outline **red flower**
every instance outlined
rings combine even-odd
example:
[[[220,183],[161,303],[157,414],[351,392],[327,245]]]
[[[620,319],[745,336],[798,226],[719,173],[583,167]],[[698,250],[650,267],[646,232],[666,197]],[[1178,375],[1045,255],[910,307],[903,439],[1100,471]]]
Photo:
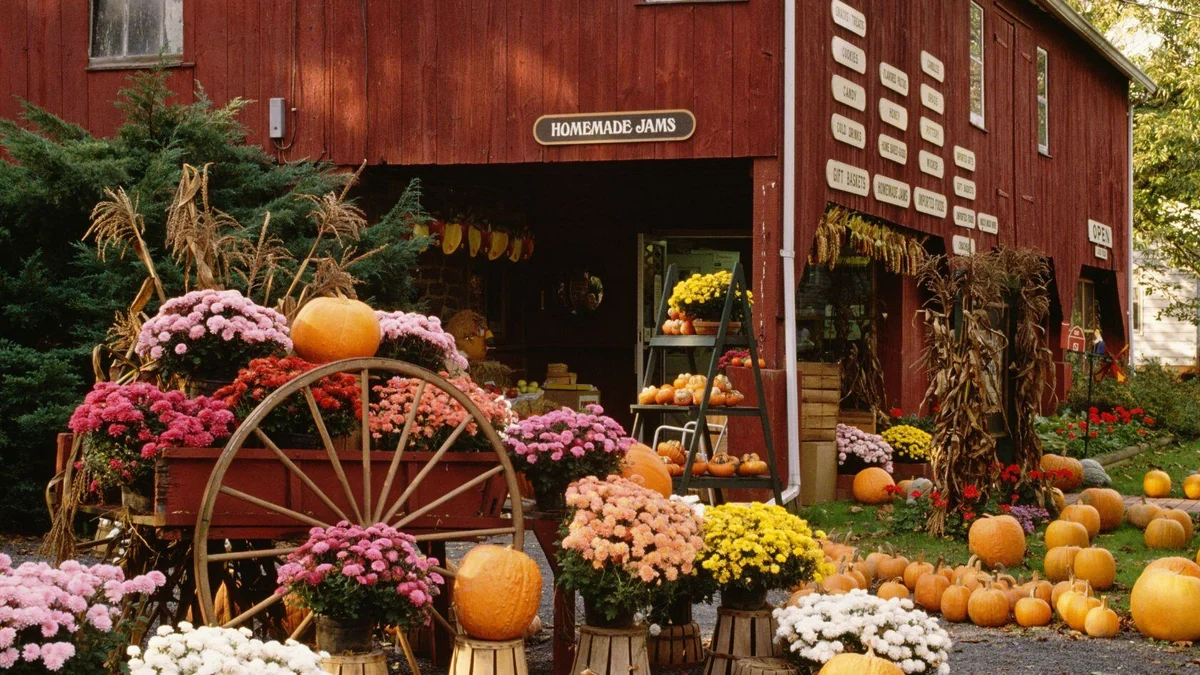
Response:
[[[1042,479],[1042,471],[1034,469],[1036,470],[1031,471],[1029,475],[1031,479],[1038,480]]]
[[[978,488],[974,485],[970,485],[964,488],[963,495],[964,499],[977,499],[979,496],[979,492]]]
[[[1010,498],[1010,502],[1016,503],[1019,499],[1020,498],[1019,494],[1015,493],[1013,493]]]
[[[910,497],[914,498],[912,499],[917,499],[921,497],[923,493],[919,490],[912,490],[910,493]]]
[[[1144,424],[1148,426],[1152,426],[1155,424],[1155,420],[1151,417],[1149,416],[1145,416],[1142,420]]]
[[[889,485],[884,488],[886,493],[891,494],[897,494],[901,492],[901,488],[896,485]]]
[[[1076,439],[1077,437],[1077,435],[1073,432],[1072,432],[1068,434],[1068,437],[1071,439]]]
[[[998,506],[1000,510],[1007,513],[1011,510],[1011,506],[1007,504],[1002,504]]]
[[[1144,429],[1138,429],[1137,431],[1138,435],[1144,436],[1146,434],[1146,430]]]
[[[931,407],[932,412],[936,412],[935,413],[940,411],[940,404],[936,404]]]
[[[1098,433],[1099,432],[1093,431],[1088,434],[1089,439],[1090,438],[1096,438],[1098,437]]]
[[[1130,415],[1141,415],[1144,411],[1140,406],[1129,411]]]
[[[948,500],[944,499],[934,500],[934,506],[938,508],[945,508],[948,504]]]
[[[1096,414],[1099,412],[1098,407],[1094,406],[1093,406],[1089,408],[1089,414]]]

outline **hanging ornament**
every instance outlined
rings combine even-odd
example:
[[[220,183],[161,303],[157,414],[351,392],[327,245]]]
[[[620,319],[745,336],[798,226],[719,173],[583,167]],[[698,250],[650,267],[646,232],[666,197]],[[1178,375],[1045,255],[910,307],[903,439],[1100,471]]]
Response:
[[[468,227],[468,235],[469,253],[472,258],[476,257],[481,249],[483,237],[483,232],[475,225],[473,224]]]
[[[522,249],[522,237],[518,236],[515,236],[511,239],[508,256],[510,261],[515,263],[520,260]]]
[[[493,261],[498,259],[507,252],[509,241],[509,236],[507,232],[496,230],[492,230],[488,258]]]
[[[461,223],[446,223],[442,243],[442,249],[445,255],[451,255],[458,249],[462,242],[463,238],[463,227]]]

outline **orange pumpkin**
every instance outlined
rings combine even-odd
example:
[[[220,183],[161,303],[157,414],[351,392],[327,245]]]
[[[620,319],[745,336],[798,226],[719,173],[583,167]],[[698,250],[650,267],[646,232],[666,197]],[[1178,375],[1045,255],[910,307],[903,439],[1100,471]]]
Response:
[[[693,461],[692,470],[692,476],[704,476],[707,472],[708,464],[704,459],[697,458]]]
[[[542,577],[536,562],[523,552],[497,545],[478,545],[464,556],[454,577],[452,594],[457,620],[467,634],[474,638],[492,641],[512,640],[521,637],[537,614],[541,598]]]
[[[1183,485],[1183,489],[1186,497],[1193,500],[1200,499],[1200,474],[1191,474],[1184,479]]]
[[[669,497],[673,492],[671,475],[661,458],[647,446],[640,444],[634,444],[628,449],[623,463],[622,476],[638,482],[635,477],[640,477],[642,485],[659,493],[664,497]]]
[[[1153,520],[1147,527],[1144,534],[1144,542],[1147,547],[1152,549],[1165,548],[1182,548],[1186,546],[1188,540],[1181,524],[1175,520],[1162,517]]]
[[[375,356],[381,341],[380,325],[373,309],[364,303],[343,297],[323,297],[313,299],[303,306],[291,323],[290,331],[295,353],[306,361],[319,364],[350,358]]]
[[[682,444],[676,440],[660,442],[657,447],[657,454],[667,459],[672,463],[681,465],[685,463],[686,458]]]
[[[1080,503],[1094,507],[1100,515],[1100,532],[1110,532],[1118,528],[1125,516],[1125,508],[1122,496],[1115,490],[1107,488],[1087,488],[1080,494]]]
[[[1057,476],[1051,479],[1051,485],[1067,492],[1072,491],[1079,488],[1082,484],[1083,478],[1083,471],[1081,462],[1076,459],[1053,454],[1043,454],[1039,467],[1044,471],[1059,471],[1066,470],[1069,474],[1065,476]]]
[[[684,468],[682,465],[666,462],[668,463],[664,463],[669,475],[673,477],[682,476],[684,472]]]
[[[1186,540],[1190,542],[1194,533],[1194,524],[1189,513],[1177,508],[1169,509],[1163,511],[1160,517],[1172,519],[1179,523],[1183,528]]]
[[[894,598],[905,599],[909,599],[909,591],[902,579],[898,578],[882,583],[877,592],[878,597],[885,600],[889,600]]]
[[[1200,578],[1200,564],[1195,563],[1187,558],[1181,557],[1173,556],[1156,559],[1147,565],[1143,573],[1153,569],[1166,570],[1186,576]]]
[[[638,395],[638,403],[641,405],[650,405],[655,403],[657,392],[658,394],[658,388],[654,386],[647,386]]]
[[[991,516],[986,514],[971,525],[968,534],[969,550],[991,568],[1001,564],[1006,568],[1014,568],[1022,563],[1026,549],[1026,545],[1024,529],[1016,519],[1011,516]]]
[[[1149,637],[1170,642],[1200,640],[1200,613],[1195,612],[1200,603],[1200,579],[1162,568],[1152,569],[1148,567],[1140,576],[1134,585],[1130,597],[1130,607],[1133,620],[1139,631]]]
[[[950,583],[945,576],[936,572],[929,572],[921,575],[917,580],[914,591],[914,600],[916,604],[927,611],[936,612],[940,610],[942,597],[946,591],[950,587]]]
[[[1169,474],[1161,470],[1153,470],[1146,473],[1143,480],[1143,484],[1144,494],[1149,497],[1156,498],[1167,497],[1170,495],[1172,487],[1172,480]]]
[[[1144,496],[1141,502],[1131,505],[1127,511],[1127,518],[1129,522],[1139,529],[1144,530],[1152,520],[1162,515],[1162,508],[1154,504],[1146,502]]]
[[[715,454],[708,464],[708,473],[715,477],[727,477],[732,476],[736,473],[738,466],[738,460],[724,452]]]
[[[891,501],[892,494],[886,489],[890,486],[895,486],[892,478],[884,469],[877,467],[869,467],[857,473],[853,481],[852,492],[856,501],[865,504],[879,504]]]
[[[1081,523],[1065,520],[1056,520],[1048,524],[1045,534],[1045,545],[1048,550],[1064,546],[1087,547],[1090,541],[1086,527]]]
[[[1015,620],[1021,627],[1040,627],[1048,625],[1052,618],[1052,612],[1048,603],[1044,600],[1035,596],[1032,590],[1028,597],[1024,597],[1018,601],[1014,609]]]
[[[1004,592],[994,588],[990,584],[986,587],[977,589],[970,596],[967,603],[968,613],[972,623],[981,627],[1001,627],[1008,623],[1010,616],[1010,605],[1009,600]]]
[[[1044,558],[1044,571],[1047,578],[1052,582],[1059,582],[1064,581],[1071,577],[1075,559],[1082,549],[1078,546],[1060,546],[1048,550]]]
[[[1087,581],[1090,587],[1096,590],[1106,590],[1112,587],[1115,581],[1116,573],[1116,563],[1114,557],[1107,549],[1101,548],[1088,547],[1079,551],[1074,560],[1073,571],[1076,578]]]
[[[769,467],[766,462],[761,460],[758,455],[753,452],[742,457],[736,473],[741,476],[759,476],[769,474]]]
[[[1068,521],[1080,523],[1086,528],[1089,540],[1095,537],[1099,534],[1101,526],[1101,518],[1099,512],[1095,507],[1085,504],[1073,504],[1063,509],[1060,515],[1060,519]]]
[[[944,591],[941,598],[940,608],[942,616],[948,621],[955,622],[963,622],[967,620],[969,599],[973,591],[965,586],[960,578],[957,583]]]
[[[655,396],[655,403],[659,405],[668,405],[673,402],[676,389],[670,385],[665,385],[659,388]]]

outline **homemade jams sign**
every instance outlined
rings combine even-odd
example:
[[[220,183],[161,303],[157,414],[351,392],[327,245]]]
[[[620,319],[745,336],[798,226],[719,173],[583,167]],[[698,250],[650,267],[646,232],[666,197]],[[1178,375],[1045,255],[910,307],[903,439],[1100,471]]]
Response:
[[[640,111],[552,115],[541,116],[534,124],[534,139],[540,144],[549,146],[556,145],[682,141],[690,138],[694,132],[696,123],[694,115],[689,110],[662,110],[658,111]]]

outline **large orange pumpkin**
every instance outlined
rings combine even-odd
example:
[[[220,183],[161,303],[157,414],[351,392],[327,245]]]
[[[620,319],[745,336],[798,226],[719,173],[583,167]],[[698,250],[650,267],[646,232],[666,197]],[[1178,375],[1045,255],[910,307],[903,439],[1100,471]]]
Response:
[[[314,298],[306,304],[291,322],[291,337],[296,355],[312,363],[324,363],[349,358],[374,356],[381,342],[380,324],[373,310],[365,303],[343,297]]]
[[[1063,509],[1059,517],[1062,520],[1079,523],[1085,527],[1090,541],[1099,534],[1101,527],[1101,518],[1099,512],[1095,507],[1085,504],[1073,504]]]
[[[1172,487],[1172,480],[1169,474],[1161,470],[1153,470],[1146,473],[1143,480],[1143,484],[1144,494],[1149,497],[1156,498],[1167,497],[1170,495]]]
[[[1152,549],[1165,548],[1184,548],[1187,543],[1184,529],[1180,523],[1172,519],[1160,517],[1153,520],[1147,527],[1144,534],[1144,542],[1147,547]]]
[[[892,494],[886,490],[890,486],[895,486],[892,478],[884,469],[877,467],[869,467],[856,474],[853,481],[852,492],[856,501],[865,504],[878,504],[885,503],[891,500]]]
[[[642,484],[646,487],[659,493],[664,497],[669,497],[673,492],[671,477],[662,458],[647,446],[640,444],[634,444],[628,449],[622,468],[622,476],[638,482],[634,477],[640,475]]]
[[[1063,477],[1055,477],[1051,479],[1051,485],[1067,492],[1072,491],[1080,487],[1083,481],[1083,470],[1081,462],[1076,459],[1053,454],[1043,454],[1039,467],[1044,471],[1058,471],[1067,470],[1070,475]]]
[[[1001,564],[1006,568],[1014,568],[1022,563],[1026,549],[1026,545],[1024,529],[1016,519],[1008,515],[996,516],[984,515],[971,525],[968,534],[969,550],[991,568]]]
[[[1162,511],[1160,517],[1170,519],[1180,523],[1183,528],[1185,535],[1185,539],[1190,542],[1194,533],[1194,524],[1190,514],[1180,509],[1174,508]]]
[[[537,614],[541,597],[542,577],[536,562],[523,552],[496,545],[479,545],[469,551],[461,561],[453,582],[453,599],[458,622],[469,636],[482,640],[503,641],[521,637]]]
[[[1107,549],[1101,548],[1087,547],[1079,551],[1074,560],[1073,569],[1076,578],[1086,580],[1094,590],[1106,590],[1112,587],[1115,580],[1117,570],[1114,557]]]
[[[1058,547],[1068,546],[1085,547],[1089,545],[1090,541],[1086,527],[1081,523],[1065,520],[1056,520],[1048,524],[1045,534],[1045,545],[1048,551]]]
[[[1125,516],[1125,508],[1122,496],[1115,490],[1108,488],[1087,488],[1080,494],[1080,503],[1092,506],[1098,511],[1100,518],[1100,532],[1109,532],[1118,528]]]
[[[1200,640],[1200,612],[1195,611],[1200,604],[1200,579],[1166,569],[1151,569],[1147,568],[1141,575],[1133,587],[1130,598],[1131,615],[1138,630],[1148,637],[1170,642]]]

